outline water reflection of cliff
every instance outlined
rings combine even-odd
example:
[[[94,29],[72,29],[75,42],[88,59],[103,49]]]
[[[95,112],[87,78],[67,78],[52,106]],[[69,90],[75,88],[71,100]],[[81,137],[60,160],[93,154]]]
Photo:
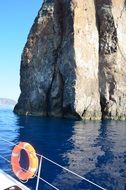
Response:
[[[101,151],[103,152],[103,155],[97,157],[96,168],[94,171],[91,171],[91,174],[94,175],[96,180],[98,179],[100,174],[100,180],[102,180],[108,190],[125,190],[126,184],[125,179],[126,181],[126,164],[125,160],[126,152],[126,124],[125,122],[115,121],[103,121],[100,126],[98,138],[95,141],[94,146],[99,147],[97,146],[101,147]]]
[[[18,117],[17,123],[20,127],[20,136],[19,141],[26,141],[32,144],[38,153],[43,155],[53,160],[62,165],[67,165],[67,160],[65,157],[63,160],[62,156],[64,153],[72,149],[73,149],[73,145],[71,141],[68,140],[71,138],[73,129],[74,121],[69,121],[61,119],[45,118],[28,117],[22,116],[23,117]],[[42,177],[49,182],[52,183],[58,174],[60,174],[62,170],[61,169],[45,160],[43,160],[42,164],[42,168],[41,177]],[[28,184],[28,185],[33,188],[30,189],[35,189],[36,179],[32,180],[30,180]],[[40,189],[42,188],[47,190],[50,189],[48,185],[45,185],[45,183],[41,183],[40,185]]]
[[[100,123],[96,122],[76,122],[74,128],[74,132],[71,138],[71,142],[74,144],[74,148],[64,154],[64,157],[68,159],[68,164],[69,164],[68,168],[98,184],[107,189],[112,190],[125,190],[126,168],[125,155],[126,157],[126,126],[125,122],[109,121],[105,121]],[[72,175],[68,174],[67,172],[63,172],[62,175],[59,175],[56,181],[62,180],[64,184],[65,182],[67,188],[64,190],[71,189],[76,189],[80,190],[85,189],[96,190],[94,189],[99,189],[83,181],[76,178]]]
[[[126,123],[117,121],[91,122],[74,121],[68,120],[58,119],[44,118],[28,117],[22,116],[20,117],[15,115],[11,112],[7,110],[0,112],[0,131],[1,137],[5,138],[10,141],[14,143],[18,143],[20,141],[26,141],[32,144],[35,148],[38,153],[42,154],[73,171],[104,187],[110,190],[125,190],[126,168]],[[51,183],[55,185],[61,190],[94,190],[98,189],[88,183],[83,181],[76,177],[70,174],[44,160],[43,159],[41,176],[45,179]],[[7,158],[10,158],[11,152],[13,145],[0,141],[1,145],[1,154]],[[5,161],[0,160],[0,168],[10,172],[10,167]],[[29,187],[33,187],[30,189],[34,189],[36,182],[36,178],[28,182]],[[51,190],[45,183],[41,183],[40,189]]]

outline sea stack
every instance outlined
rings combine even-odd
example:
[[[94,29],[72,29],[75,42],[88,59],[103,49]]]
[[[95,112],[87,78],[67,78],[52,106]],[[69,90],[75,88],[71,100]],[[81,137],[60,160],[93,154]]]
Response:
[[[14,112],[25,115],[48,116],[62,117],[98,120],[102,118],[105,119],[126,119],[126,0],[59,0],[44,0],[44,1],[31,29],[21,57],[20,78],[20,85],[21,93],[17,104],[14,109]]]

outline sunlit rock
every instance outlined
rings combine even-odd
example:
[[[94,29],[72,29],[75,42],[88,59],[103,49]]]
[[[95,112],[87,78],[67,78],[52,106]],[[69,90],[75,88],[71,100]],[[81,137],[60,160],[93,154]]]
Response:
[[[21,93],[17,104],[14,110],[16,113],[20,114],[63,117],[89,119],[98,119],[103,118],[122,119],[126,119],[126,53],[126,47],[125,43],[126,39],[126,26],[125,22],[126,16],[126,4],[124,0],[117,1],[115,0],[91,0],[87,1],[81,0],[45,0],[40,10],[30,31],[27,42],[24,48],[21,61],[20,77],[21,77],[20,83]]]

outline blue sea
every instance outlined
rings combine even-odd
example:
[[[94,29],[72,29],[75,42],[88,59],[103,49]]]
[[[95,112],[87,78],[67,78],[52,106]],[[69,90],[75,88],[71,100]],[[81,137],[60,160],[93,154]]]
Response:
[[[0,155],[10,160],[11,153],[14,146],[11,143],[17,144],[21,141],[23,141],[31,143],[38,153],[43,155],[72,171],[99,185],[108,190],[126,190],[126,121],[79,121],[63,119],[47,118],[34,117],[24,116],[18,116],[13,113],[12,108],[0,108],[0,138],[4,138],[12,143],[5,142],[0,139]],[[43,158],[41,172],[41,177],[61,190],[98,190],[99,188],[83,180],[64,170],[44,159]],[[0,158],[0,169],[2,169],[6,172],[14,176],[14,175],[11,169],[11,165],[6,161]],[[27,181],[26,185],[32,189],[30,190],[35,190],[36,178]],[[39,190],[49,190],[54,189],[44,182],[40,182]]]

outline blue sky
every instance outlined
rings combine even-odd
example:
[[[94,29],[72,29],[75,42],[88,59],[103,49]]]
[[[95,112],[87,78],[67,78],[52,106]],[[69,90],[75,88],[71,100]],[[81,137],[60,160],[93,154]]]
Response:
[[[42,0],[3,0],[1,1],[0,2],[0,98],[10,98],[16,100],[18,99],[20,92],[19,84],[20,80],[20,63],[22,51],[24,46],[26,42],[29,31],[40,8],[42,4]]]

